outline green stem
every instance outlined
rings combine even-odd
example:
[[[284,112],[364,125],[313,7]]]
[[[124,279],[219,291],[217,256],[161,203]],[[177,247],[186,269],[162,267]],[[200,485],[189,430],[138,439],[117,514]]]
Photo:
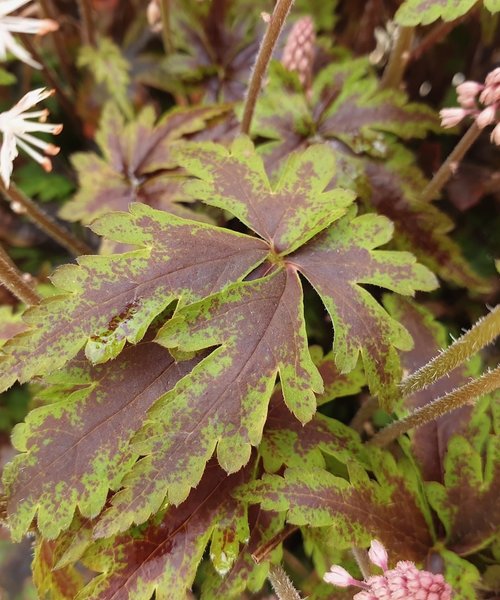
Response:
[[[471,404],[480,397],[500,388],[500,367],[484,374],[480,377],[416,410],[407,417],[395,422],[378,432],[367,444],[380,447],[384,447],[396,439],[401,435],[414,428],[420,427],[443,416],[448,413],[467,404]]]
[[[291,582],[283,568],[278,565],[271,565],[269,570],[268,577],[279,600],[301,600],[301,597]]]
[[[422,194],[421,201],[427,203],[436,198],[440,191],[456,171],[466,152],[477,139],[481,132],[475,121],[473,123],[463,136],[429,183],[424,190]]]
[[[450,372],[484,347],[492,342],[500,333],[500,305],[496,305],[489,314],[477,321],[469,331],[453,342],[449,347],[418,370],[402,381],[400,389],[403,396],[409,395],[427,387],[437,380]]]
[[[407,64],[410,56],[410,52],[413,41],[415,29],[412,27],[399,27],[397,30],[397,36],[393,47],[391,51],[388,63],[381,80],[380,85],[380,89],[389,89],[391,88],[398,89],[402,81]]]
[[[168,55],[173,52],[173,45],[171,33],[170,14],[170,0],[160,0],[160,5],[162,24],[162,36],[165,53]]]
[[[16,212],[21,212],[25,215],[49,236],[75,256],[86,254],[93,254],[93,250],[83,242],[75,237],[67,230],[59,225],[52,217],[47,214],[35,203],[13,184],[7,189],[0,179],[0,192],[10,203],[14,203],[21,209]]]
[[[263,79],[276,44],[294,0],[278,0],[269,21],[268,26],[260,47],[251,77],[246,96],[241,126],[241,132],[245,134],[249,133],[252,119],[256,103],[262,84]]]
[[[22,275],[14,264],[5,250],[0,245],[0,284],[3,285],[22,302],[28,306],[38,304],[40,300],[40,298],[33,288],[25,281]]]

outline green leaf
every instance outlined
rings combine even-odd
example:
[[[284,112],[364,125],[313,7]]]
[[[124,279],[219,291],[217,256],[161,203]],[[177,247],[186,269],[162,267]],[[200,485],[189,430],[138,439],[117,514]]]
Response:
[[[11,306],[0,306],[0,347],[2,347],[6,342],[26,329],[26,325],[22,322],[22,312],[15,312]]]
[[[10,85],[16,82],[17,80],[16,76],[8,71],[2,68],[0,68],[0,85],[5,86]]]
[[[255,152],[253,145],[248,138],[242,137],[234,141],[229,152],[223,145],[208,143],[195,144],[182,148],[177,154],[180,164],[199,179],[187,185],[184,189],[191,197],[202,200],[206,203],[228,210],[267,241],[275,252],[282,255],[292,252],[345,213],[345,208],[353,202],[355,195],[349,191],[338,189],[324,191],[336,171],[333,153],[326,146],[313,146],[303,153],[291,156],[285,167],[277,184],[271,188],[262,160]]]
[[[321,469],[287,469],[283,477],[265,474],[261,481],[246,484],[236,495],[249,502],[259,502],[264,510],[287,511],[287,520],[294,525],[318,527],[332,526],[332,533],[344,547],[350,545],[368,546],[371,540],[375,538],[381,541],[388,549],[392,560],[404,559],[419,562],[423,560],[432,544],[432,539],[426,519],[412,490],[412,485],[393,467],[377,468],[377,481],[370,479],[367,473],[357,465],[350,464],[350,482]]]
[[[173,149],[181,138],[203,128],[208,120],[225,112],[227,107],[214,107],[178,108],[170,111],[157,122],[154,110],[150,107],[144,109],[132,122],[127,122],[115,105],[109,103],[104,109],[96,139],[103,156],[90,152],[73,154],[72,161],[78,175],[80,188],[75,197],[62,208],[60,215],[68,221],[81,221],[86,224],[108,212],[127,209],[132,202],[140,202],[181,216],[195,218],[195,214],[176,202],[179,198],[186,202],[186,197],[180,195],[178,164],[173,157]]]
[[[8,499],[9,526],[13,536],[18,540],[28,528],[36,513],[39,532],[47,538],[54,538],[63,530],[68,528],[73,518],[74,510],[78,506],[83,517],[92,518],[97,516],[104,506],[109,489],[116,489],[124,475],[132,466],[137,457],[129,446],[129,442],[135,432],[139,430],[151,405],[182,378],[199,360],[192,360],[177,364],[168,352],[152,342],[144,342],[137,345],[126,348],[116,360],[97,367],[91,367],[85,359],[74,360],[66,373],[58,373],[51,399],[54,403],[30,411],[25,423],[17,426],[13,435],[13,444],[21,453],[4,469],[4,482]]]
[[[421,265],[416,264],[413,255],[401,252],[373,250],[378,246],[388,242],[392,234],[392,225],[385,217],[368,214],[356,217],[355,212],[351,212],[287,259],[309,280],[321,297],[332,319],[335,334],[334,343],[335,362],[341,373],[350,372],[355,366],[360,352],[362,357],[370,389],[388,406],[395,391],[394,385],[400,378],[400,368],[396,348],[407,350],[412,347],[412,340],[405,328],[391,317],[360,284],[371,284],[386,288],[401,294],[412,295],[415,290],[432,290],[437,284],[432,273]]]
[[[463,436],[455,436],[449,441],[445,464],[445,474],[444,485],[436,482],[427,483],[427,493],[430,503],[438,514],[446,529],[446,546],[460,556],[468,555],[486,546],[498,532],[498,524],[500,520],[500,507],[498,501],[500,494],[500,441],[497,435],[488,440],[484,459]]]
[[[35,545],[34,557],[32,566],[33,574],[33,580],[40,600],[74,600],[78,593],[84,586],[84,576],[73,565],[69,565],[62,568],[55,568],[61,552],[61,543],[57,540],[52,541],[40,538]]]
[[[440,18],[446,21],[452,21],[464,15],[476,4],[477,0],[405,0],[396,13],[395,18],[397,23],[406,26],[427,25]],[[487,6],[493,12],[498,9],[498,0],[491,0]]]
[[[77,265],[67,265],[57,270],[51,279],[62,294],[50,298],[25,313],[25,321],[31,325],[30,330],[9,341],[3,348],[5,355],[1,357],[0,390],[8,387],[18,378],[22,381],[51,372],[64,365],[87,343],[86,354],[94,362],[102,362],[116,356],[128,341],[135,344],[141,339],[152,320],[176,297],[186,303],[223,289],[227,284],[243,277],[266,257],[268,249],[260,240],[207,225],[181,219],[165,212],[154,210],[142,204],[134,204],[129,213],[116,213],[103,217],[92,226],[94,230],[112,240],[137,245],[139,249],[119,255],[79,257]]]
[[[118,597],[122,600],[149,600],[154,592],[156,600],[168,600],[184,598],[193,581],[199,563],[207,545],[220,523],[236,518],[242,521],[238,530],[248,536],[246,514],[240,503],[231,496],[237,487],[250,479],[253,473],[252,465],[236,474],[229,476],[213,462],[207,468],[202,480],[186,501],[178,507],[171,507],[157,515],[146,525],[95,543],[87,549],[82,561],[88,568],[101,573],[87,585],[75,600],[111,600]],[[236,545],[245,540],[236,538]]]
[[[484,0],[484,5],[492,14],[500,12],[500,0]]]
[[[36,163],[30,162],[23,166],[16,169],[16,181],[19,187],[23,190],[25,194],[31,198],[35,197],[42,202],[46,202],[65,199],[74,191],[75,187],[74,183],[66,177],[60,174],[41,170]]]
[[[130,65],[123,55],[122,51],[110,38],[100,37],[97,41],[96,46],[84,46],[80,49],[77,61],[77,67],[82,68],[86,67],[90,70],[98,84],[102,84],[106,89],[110,97],[114,99],[124,113],[131,118],[132,114],[132,107],[128,95],[128,87],[130,83]]]
[[[452,588],[454,593],[454,597],[464,600],[477,600],[478,596],[478,589],[482,588],[485,580],[481,578],[481,574],[476,566],[469,561],[459,557],[456,553],[449,551],[444,548],[440,550],[440,556],[444,559],[445,567],[444,575],[446,580]]]
[[[150,411],[150,420],[136,437],[135,452],[145,456],[124,480],[124,489],[115,496],[107,516],[98,526],[101,536],[133,522],[142,522],[160,507],[166,495],[170,503],[179,504],[200,479],[206,463],[216,448],[219,464],[228,472],[235,472],[248,462],[252,446],[258,445],[261,439],[269,401],[278,372],[287,406],[303,424],[311,419],[316,407],[314,392],[322,392],[322,380],[309,355],[303,317],[301,285],[296,272],[288,269],[257,280],[233,285],[221,293],[176,312],[176,317],[161,329],[156,340],[167,347],[176,347],[189,352],[221,344]]]

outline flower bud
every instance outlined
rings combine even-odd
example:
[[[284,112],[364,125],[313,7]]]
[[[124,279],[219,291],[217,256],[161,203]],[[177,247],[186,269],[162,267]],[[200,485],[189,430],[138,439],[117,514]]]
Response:
[[[440,111],[441,125],[445,128],[450,128],[455,126],[458,124],[467,116],[468,112],[462,108],[445,108]]]
[[[310,88],[312,80],[312,72],[315,50],[315,36],[314,23],[311,17],[305,16],[297,21],[290,32],[283,53],[281,62],[288,70],[297,72],[300,80],[306,90]]]
[[[489,106],[479,113],[479,114],[476,118],[476,122],[479,128],[482,129],[495,121],[496,110],[495,106]]]

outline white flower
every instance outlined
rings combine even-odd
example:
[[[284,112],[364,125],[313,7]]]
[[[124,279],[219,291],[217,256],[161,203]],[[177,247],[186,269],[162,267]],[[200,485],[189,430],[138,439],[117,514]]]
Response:
[[[4,62],[7,58],[7,52],[10,52],[20,60],[35,68],[41,68],[41,65],[35,61],[22,45],[17,42],[11,33],[22,33],[43,35],[47,33],[58,29],[58,24],[54,21],[50,19],[42,19],[26,18],[14,16],[7,16],[12,12],[31,1],[32,0],[0,0],[0,60]]]
[[[23,150],[43,167],[47,171],[51,170],[52,164],[47,155],[54,156],[60,151],[59,147],[41,140],[32,135],[33,132],[42,132],[58,134],[62,131],[62,124],[50,124],[45,122],[49,113],[47,109],[32,111],[27,110],[41,101],[52,95],[54,91],[41,88],[27,93],[13,108],[0,114],[0,131],[3,136],[2,145],[0,151],[0,175],[5,185],[9,187],[14,161],[18,154],[18,147]]]

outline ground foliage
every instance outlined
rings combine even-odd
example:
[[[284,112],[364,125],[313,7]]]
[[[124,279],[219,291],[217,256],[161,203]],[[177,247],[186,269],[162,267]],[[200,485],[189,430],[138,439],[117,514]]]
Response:
[[[474,189],[474,204],[457,210],[451,185],[424,202],[421,193],[459,134],[442,131],[436,110],[453,99],[451,80],[458,70],[479,81],[494,66],[499,2],[425,0],[350,2],[297,0],[268,70],[248,136],[238,133],[248,80],[266,25],[260,13],[273,11],[271,0],[168,1],[170,36],[146,21],[145,3],[132,0],[88,1],[97,36],[83,44],[74,25],[82,17],[63,2],[54,2],[65,52],[47,42],[41,54],[56,78],[69,68],[63,100],[51,106],[65,126],[50,191],[39,173],[27,178],[16,165],[13,180],[95,250],[73,260],[46,237],[36,238],[18,213],[0,229],[0,239],[21,269],[33,272],[44,300],[26,309],[0,290],[0,420],[3,472],[2,505],[6,529],[15,542],[34,535],[32,575],[40,599],[157,600],[264,598],[269,565],[285,561],[299,588],[311,598],[349,598],[319,581],[332,562],[356,570],[348,551],[378,538],[387,548],[392,561],[407,560],[445,575],[460,599],[493,598],[498,591],[500,465],[498,396],[490,395],[412,431],[384,450],[366,444],[376,429],[478,377],[496,362],[494,352],[486,351],[414,395],[402,399],[398,386],[403,376],[422,367],[494,303],[494,187]],[[368,56],[388,19],[415,29],[416,44],[428,45],[410,63],[400,90],[380,86],[383,65]],[[306,14],[314,19],[317,34],[310,89],[279,61],[291,25]],[[11,106],[18,91],[45,76],[21,70],[10,60],[2,73],[2,105]],[[487,136],[480,137],[473,160],[490,174],[495,161]],[[444,59],[441,47],[449,33],[475,47]],[[0,555],[0,589],[17,597],[18,589],[7,575],[12,563]],[[414,92],[427,80],[441,80],[427,97]]]

